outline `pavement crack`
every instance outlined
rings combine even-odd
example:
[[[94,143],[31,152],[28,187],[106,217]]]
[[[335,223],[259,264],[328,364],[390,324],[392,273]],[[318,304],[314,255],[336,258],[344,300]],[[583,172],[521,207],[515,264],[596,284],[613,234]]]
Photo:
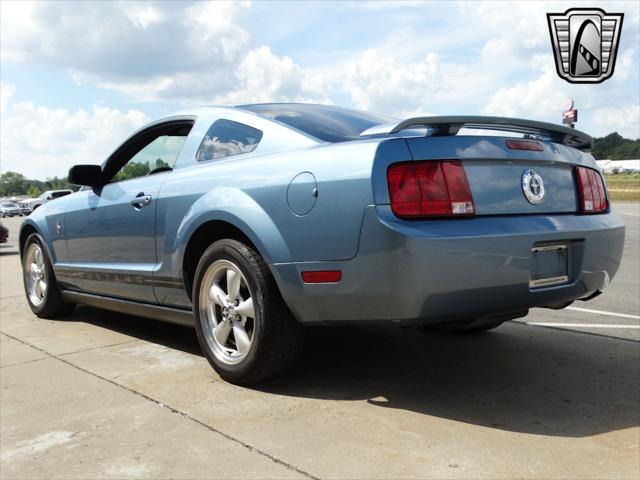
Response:
[[[78,350],[59,354],[58,356],[66,356],[84,352],[102,349],[121,345],[136,342],[140,340],[128,340],[128,341],[93,347]],[[5,368],[19,366],[36,362],[46,359],[53,355],[40,350],[42,354],[43,353],[50,356],[48,357],[44,357],[6,365],[1,365],[0,369]],[[16,340],[16,338],[9,335],[3,332],[0,332],[3,335]],[[22,343],[31,347],[32,348],[38,348],[22,341]]]
[[[41,357],[39,358],[25,361],[6,365],[1,365],[0,368],[1,369],[12,367],[21,366],[27,364],[38,362],[50,358],[48,357]]]
[[[307,478],[315,480],[320,480],[319,478],[311,474],[272,455],[261,449],[243,441],[212,426],[192,416],[188,413],[159,401],[152,397],[146,394],[91,371],[72,362],[64,358],[60,355],[56,355],[26,341],[1,331],[0,333],[10,338],[41,352],[49,357],[59,361],[69,366],[108,383],[127,391],[159,406],[167,409],[172,413],[178,415],[199,425],[216,434],[245,448],[250,452],[260,455],[283,467],[300,474]]]

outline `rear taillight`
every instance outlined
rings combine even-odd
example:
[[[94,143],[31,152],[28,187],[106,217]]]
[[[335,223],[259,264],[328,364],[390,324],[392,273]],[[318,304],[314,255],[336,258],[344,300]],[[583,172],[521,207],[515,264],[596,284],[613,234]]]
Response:
[[[608,207],[606,192],[602,178],[599,172],[590,168],[580,167],[576,167],[575,171],[576,175],[576,180],[580,202],[580,209],[582,213],[600,213],[606,211]]]
[[[473,215],[474,211],[473,199],[464,168],[459,160],[406,162],[394,164],[388,167],[387,176],[392,212],[397,216],[404,218],[448,217],[461,217]]]

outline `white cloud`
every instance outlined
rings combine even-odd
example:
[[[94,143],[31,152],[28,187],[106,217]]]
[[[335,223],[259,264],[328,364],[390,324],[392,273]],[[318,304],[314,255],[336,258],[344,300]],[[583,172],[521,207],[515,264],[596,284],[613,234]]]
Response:
[[[31,102],[13,102],[9,100],[3,106],[0,120],[2,124],[0,144],[1,171],[17,171],[31,178],[43,179],[47,177],[64,176],[71,166],[78,163],[101,163],[128,135],[148,121],[145,114],[137,110],[120,111],[96,104],[91,111],[80,109],[74,112],[64,109],[52,109],[35,105]],[[2,89],[4,103],[4,93],[12,88],[3,84]]]
[[[330,102],[324,96],[322,81],[316,81],[306,73],[289,57],[275,55],[269,47],[260,47],[249,52],[235,70],[236,83],[239,87],[226,94],[215,98],[214,103],[224,104],[258,102],[290,101],[303,102]]]
[[[15,86],[4,82],[0,82],[0,112],[3,112],[7,107],[13,96],[15,92]]]
[[[564,107],[569,96],[568,89],[557,76],[551,55],[540,55],[533,58],[531,62],[532,68],[541,72],[537,78],[526,82],[518,83],[512,86],[500,88],[489,100],[487,104],[482,108],[482,113],[490,115],[535,117],[549,117],[553,115],[558,116],[558,112]]]
[[[2,39],[1,51],[3,60],[26,63],[44,63],[73,71],[78,82],[95,84],[129,93],[145,93],[144,99],[189,97],[202,98],[205,93],[228,88],[235,65],[243,59],[249,49],[251,36],[240,24],[240,17],[246,9],[247,3],[225,2],[200,3],[170,2],[149,3],[127,2],[6,2],[1,21]]]
[[[607,107],[594,110],[594,123],[596,127],[595,135],[604,135],[616,131],[624,137],[634,139],[640,138],[640,105],[636,104],[622,107]]]
[[[423,113],[429,108],[429,104],[439,92],[448,88],[447,80],[442,71],[438,55],[434,53],[427,53],[422,60],[407,64],[400,63],[388,52],[376,49],[369,49],[358,58],[347,65],[344,86],[345,90],[350,94],[357,107],[365,109],[403,116],[407,116],[419,113]]]

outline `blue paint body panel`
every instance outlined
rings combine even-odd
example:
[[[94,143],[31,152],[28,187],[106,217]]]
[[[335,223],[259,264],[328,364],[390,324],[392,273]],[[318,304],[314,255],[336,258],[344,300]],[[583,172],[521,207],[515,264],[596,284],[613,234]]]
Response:
[[[321,142],[278,122],[235,108],[207,108],[183,113],[195,121],[172,171],[107,185],[98,190],[86,189],[45,204],[26,219],[22,228],[34,228],[44,239],[60,284],[66,289],[153,304],[191,309],[185,278],[185,253],[194,232],[209,222],[227,222],[243,232],[269,264],[283,297],[298,320],[305,323],[392,321],[407,323],[435,323],[525,310],[531,307],[558,304],[587,296],[605,287],[617,271],[622,253],[625,225],[616,214],[580,215],[573,171],[576,165],[597,168],[591,156],[568,146],[544,141],[542,152],[507,149],[504,137],[479,135],[428,137],[388,135],[335,143]],[[469,219],[406,221],[392,215],[385,172],[393,162],[460,159],[466,170],[477,214]],[[199,163],[194,158],[203,138],[213,121],[222,118],[245,124],[264,132],[259,146],[250,153]],[[566,243],[569,249],[569,282],[562,286],[529,288],[532,245],[550,242]],[[526,169],[534,169],[544,179],[547,195],[542,204],[531,205],[523,195],[519,178]],[[302,270],[338,269],[343,271],[341,283],[306,285],[301,280]],[[152,196],[152,204],[138,211],[128,202],[141,192]]]

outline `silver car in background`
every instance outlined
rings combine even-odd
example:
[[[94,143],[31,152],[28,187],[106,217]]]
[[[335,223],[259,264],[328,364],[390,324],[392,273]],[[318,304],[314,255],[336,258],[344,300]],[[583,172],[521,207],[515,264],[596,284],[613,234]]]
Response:
[[[51,190],[43,192],[41,195],[33,199],[24,200],[20,202],[20,207],[23,213],[27,215],[42,205],[47,202],[73,193],[73,191],[69,189],[63,189],[61,190]]]
[[[4,218],[5,217],[23,216],[22,210],[16,203],[9,201],[0,201],[0,217]]]

